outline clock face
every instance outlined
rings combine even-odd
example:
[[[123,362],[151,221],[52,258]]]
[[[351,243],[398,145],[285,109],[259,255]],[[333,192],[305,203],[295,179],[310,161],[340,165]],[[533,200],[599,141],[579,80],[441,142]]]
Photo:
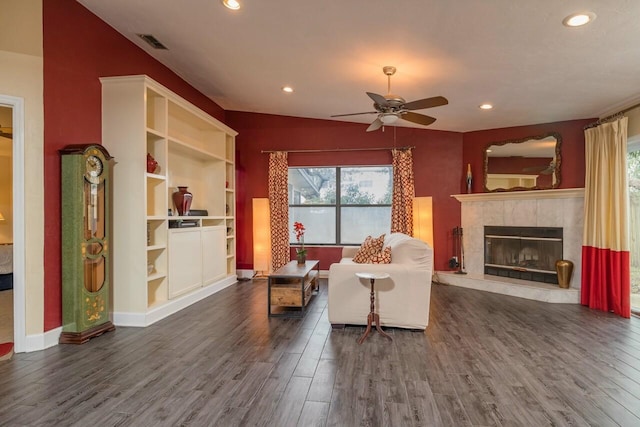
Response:
[[[102,174],[103,169],[103,165],[102,161],[98,156],[91,155],[86,158],[86,170],[87,174],[91,177],[97,177]]]

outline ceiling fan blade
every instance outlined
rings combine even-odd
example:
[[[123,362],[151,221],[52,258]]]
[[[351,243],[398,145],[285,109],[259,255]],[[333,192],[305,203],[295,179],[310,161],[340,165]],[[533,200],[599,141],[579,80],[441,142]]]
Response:
[[[449,104],[448,103],[448,100],[441,96],[434,97],[417,100],[410,102],[404,104],[403,108],[407,110],[417,110],[435,107]]]
[[[383,123],[380,118],[378,118],[373,122],[372,122],[370,126],[366,129],[367,132],[374,131],[378,129],[383,126]]]
[[[12,128],[10,127],[5,127],[0,125],[0,136],[7,138],[12,139],[13,135]]]
[[[386,107],[389,105],[387,99],[383,96],[375,93],[367,92],[366,93],[374,102],[376,104],[382,107]]]
[[[380,113],[376,111],[371,111],[369,112],[351,113],[346,114],[332,115],[329,117],[342,117],[355,115],[372,114],[376,114]]]
[[[532,167],[526,167],[521,170],[524,172],[532,172],[541,174],[545,175],[549,175],[555,172],[555,161],[552,160],[550,164]]]
[[[405,120],[415,123],[426,126],[431,124],[437,120],[432,117],[416,113],[410,112],[405,112],[399,117]]]
[[[546,166],[527,167],[523,168],[522,171],[525,172],[533,172],[540,173],[547,169],[547,166],[545,165]]]

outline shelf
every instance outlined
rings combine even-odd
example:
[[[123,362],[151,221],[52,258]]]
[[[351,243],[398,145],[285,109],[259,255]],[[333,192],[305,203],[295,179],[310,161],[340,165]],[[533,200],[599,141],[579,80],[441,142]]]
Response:
[[[120,317],[126,322],[135,317],[143,327],[173,312],[169,307],[189,305],[201,297],[198,288],[211,285],[216,287],[233,283],[228,273],[235,271],[236,258],[226,258],[237,245],[234,239],[226,236],[226,227],[236,227],[235,221],[226,219],[235,211],[235,139],[237,132],[147,76],[102,77],[102,142],[119,162],[113,178],[113,194],[125,194],[113,206],[114,217],[127,220],[113,223],[113,237],[114,283],[128,283],[113,298],[114,322]],[[188,187],[193,194],[194,208],[206,210],[207,216],[174,216],[173,193],[178,185]],[[147,173],[148,154],[159,164],[153,173]],[[191,222],[198,227],[170,228],[174,221]],[[146,225],[140,221],[141,214],[146,217]],[[146,250],[140,251],[140,243],[144,243]],[[227,214],[224,204],[231,206]]]
[[[160,138],[164,138],[165,137],[164,133],[158,130],[151,128],[147,127],[146,130],[146,132]]]
[[[166,179],[166,176],[157,174],[150,173],[146,173],[147,178],[163,181],[167,180]]]
[[[161,273],[157,272],[159,273],[154,273],[150,275],[147,276],[147,282],[150,282],[155,280],[162,279],[166,277],[166,275],[165,273]]]
[[[213,154],[208,152],[192,146],[182,141],[170,137],[169,141],[170,145],[169,146],[170,151],[181,154],[186,157],[197,159],[205,161],[210,160],[224,161],[225,159]]]
[[[161,307],[167,303],[167,300],[165,299],[158,299],[160,300],[155,300],[152,302],[148,303],[148,309],[150,310],[157,307]]]

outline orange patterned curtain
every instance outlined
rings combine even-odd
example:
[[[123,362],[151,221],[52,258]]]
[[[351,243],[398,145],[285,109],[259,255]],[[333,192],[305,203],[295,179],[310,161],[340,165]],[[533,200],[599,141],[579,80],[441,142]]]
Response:
[[[290,261],[290,255],[289,234],[288,227],[289,223],[288,212],[288,167],[287,152],[276,152],[269,155],[269,176],[268,180],[269,190],[270,216],[271,238],[272,266],[274,271],[281,267]]]
[[[393,163],[393,191],[391,221],[391,232],[400,232],[412,236],[413,234],[413,201],[415,194],[412,154],[411,149],[398,150],[394,149],[392,151]]]
[[[586,164],[585,179],[584,224],[582,255],[581,303],[593,309],[613,312],[625,318],[630,318],[630,265],[628,217],[627,138],[627,117],[622,118],[585,130],[585,158]]]

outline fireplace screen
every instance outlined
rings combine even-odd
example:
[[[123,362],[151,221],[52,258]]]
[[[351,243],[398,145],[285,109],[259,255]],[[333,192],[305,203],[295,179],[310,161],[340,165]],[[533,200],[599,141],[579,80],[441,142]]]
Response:
[[[485,226],[485,274],[550,283],[557,283],[557,275],[555,269],[556,261],[562,259],[563,235],[562,228],[548,227],[507,227]]]

